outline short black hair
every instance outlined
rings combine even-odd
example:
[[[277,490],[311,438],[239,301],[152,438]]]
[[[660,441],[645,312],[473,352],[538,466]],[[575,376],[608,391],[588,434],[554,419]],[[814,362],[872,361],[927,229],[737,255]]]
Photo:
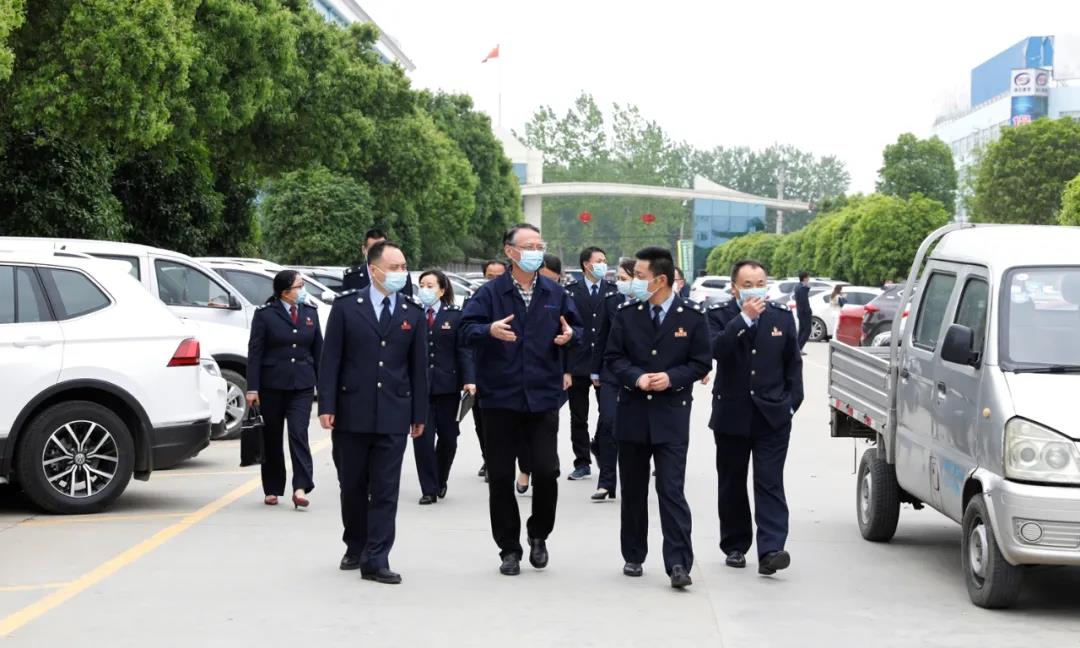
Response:
[[[376,228],[371,228],[364,233],[363,242],[365,245],[367,241],[373,239],[386,239],[387,237],[386,233],[382,229]]]
[[[291,290],[296,279],[301,273],[291,269],[285,269],[278,272],[273,279],[273,295],[265,303],[269,303],[281,298],[282,293]]]
[[[505,272],[507,268],[506,263],[498,260],[488,260],[483,263],[481,271],[486,276],[488,268],[492,265],[497,264],[503,266]]]
[[[624,257],[619,260],[619,267],[625,271],[629,276],[633,277],[636,261],[636,259],[632,257]]]
[[[562,263],[559,257],[550,253],[545,253],[543,259],[543,267],[557,274],[562,275]]]
[[[368,250],[367,261],[369,265],[379,261],[386,248],[391,248],[401,250],[400,246],[395,243],[388,240],[386,240],[375,244]]]
[[[598,252],[607,255],[601,248],[593,246],[584,248],[580,255],[579,264],[584,270],[584,265],[591,260],[591,257]]]
[[[767,268],[761,263],[752,259],[744,259],[738,261],[733,265],[731,273],[731,280],[732,284],[735,284],[739,273],[743,267],[747,267],[754,269],[761,269],[768,274]]]
[[[674,286],[674,261],[670,251],[660,247],[653,246],[644,248],[638,251],[635,256],[637,260],[641,260],[648,261],[650,270],[654,276],[666,276],[669,288]]]
[[[507,230],[504,236],[503,243],[505,245],[512,245],[514,238],[518,232],[524,229],[530,230],[539,234],[540,232],[539,228],[530,223],[518,223]]]
[[[454,300],[453,285],[448,279],[445,273],[440,270],[434,269],[430,269],[423,272],[417,280],[418,284],[427,276],[434,276],[439,286],[444,292],[440,301],[444,306],[454,305]]]
[[[810,278],[810,273],[805,271],[804,271],[799,274],[799,278],[800,282],[806,280]]]
[[[675,273],[684,281],[685,281],[685,274],[683,270],[679,267],[677,265],[674,269]]]

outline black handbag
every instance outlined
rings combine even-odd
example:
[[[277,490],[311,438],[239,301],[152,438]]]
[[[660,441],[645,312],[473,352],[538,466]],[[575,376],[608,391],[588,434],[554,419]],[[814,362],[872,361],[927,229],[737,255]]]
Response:
[[[252,404],[249,409],[241,425],[240,450],[240,466],[245,467],[255,465],[260,465],[264,462],[265,450],[263,432],[265,425],[258,404]]]

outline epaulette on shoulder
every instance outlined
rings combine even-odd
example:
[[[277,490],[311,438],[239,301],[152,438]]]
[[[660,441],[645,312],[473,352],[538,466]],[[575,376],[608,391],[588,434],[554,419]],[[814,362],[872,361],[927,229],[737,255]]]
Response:
[[[267,304],[265,303],[256,307],[256,310],[261,310],[266,308],[271,304]]]
[[[638,305],[641,303],[636,299],[631,299],[618,306],[618,310],[622,310],[632,305]]]
[[[790,312],[788,307],[778,304],[774,302],[766,302],[768,306],[786,312]]]
[[[708,307],[709,312],[710,311],[717,310],[726,306],[728,304],[726,303],[713,303],[712,305]]]
[[[616,291],[606,293],[605,298],[610,298],[615,297],[622,296],[622,294],[616,290]]]
[[[704,313],[705,311],[704,307],[700,304],[696,302],[688,300],[684,300],[686,307],[696,312],[700,313]]]
[[[404,297],[407,302],[411,303],[416,306],[421,307],[421,304],[417,298],[411,295],[407,295],[402,293],[400,293],[402,297]]]
[[[358,266],[353,266],[349,268],[345,271],[345,274],[351,274],[357,272],[363,271],[364,267],[363,265],[356,265]]]
[[[351,295],[358,292],[358,290],[356,289],[349,289],[344,291],[343,291],[338,294],[338,297],[343,297]]]
[[[564,284],[564,287],[568,287],[579,284],[580,283],[578,279],[575,278],[568,281]]]
[[[451,305],[447,305],[443,306],[444,309],[448,311],[460,311],[463,309],[455,304],[449,304]]]

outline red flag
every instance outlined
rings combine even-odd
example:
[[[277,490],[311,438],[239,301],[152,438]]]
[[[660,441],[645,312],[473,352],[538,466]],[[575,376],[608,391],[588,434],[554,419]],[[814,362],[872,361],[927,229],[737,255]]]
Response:
[[[499,45],[496,45],[489,53],[486,58],[481,62],[486,63],[489,59],[499,58]]]

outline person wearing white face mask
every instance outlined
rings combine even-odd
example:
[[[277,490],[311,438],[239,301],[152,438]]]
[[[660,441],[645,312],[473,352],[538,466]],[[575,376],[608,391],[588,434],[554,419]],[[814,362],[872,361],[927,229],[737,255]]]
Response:
[[[414,456],[422,494],[420,505],[430,505],[446,497],[448,479],[456,452],[459,427],[457,417],[462,390],[476,395],[475,368],[472,351],[463,344],[460,331],[461,309],[455,305],[453,287],[444,273],[438,270],[427,270],[420,275],[417,297],[424,311],[428,329],[429,381],[429,413],[424,435],[413,439]]]
[[[790,556],[784,549],[788,532],[788,509],[782,480],[794,413],[803,401],[802,362],[794,319],[788,309],[766,302],[767,272],[761,264],[748,259],[735,264],[732,273],[734,299],[724,305],[715,305],[708,311],[713,357],[717,362],[711,423],[716,445],[716,463],[718,478],[718,510],[721,536],[720,545],[729,567],[743,568],[754,537],[747,487],[748,465],[752,456],[757,549],[759,574],[769,576],[790,566]]]

